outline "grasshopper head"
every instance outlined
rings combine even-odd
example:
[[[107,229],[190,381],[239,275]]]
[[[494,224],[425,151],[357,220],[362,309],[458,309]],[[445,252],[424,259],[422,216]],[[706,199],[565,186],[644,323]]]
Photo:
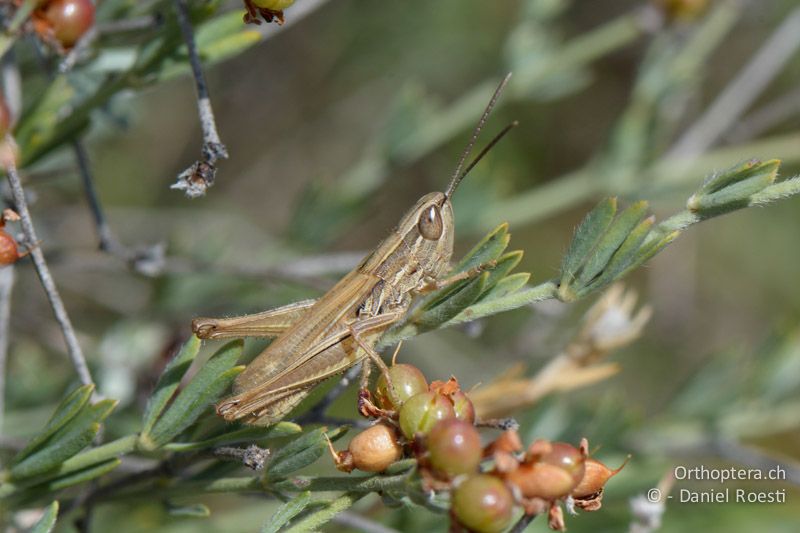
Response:
[[[406,214],[398,227],[406,231],[402,237],[404,242],[413,253],[419,267],[432,277],[436,277],[447,268],[453,250],[454,218],[451,200],[442,192],[433,192],[423,196]]]

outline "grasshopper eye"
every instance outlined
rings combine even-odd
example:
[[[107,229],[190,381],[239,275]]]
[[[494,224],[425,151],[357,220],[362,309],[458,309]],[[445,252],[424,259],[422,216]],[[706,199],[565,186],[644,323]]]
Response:
[[[443,232],[443,224],[440,212],[438,207],[436,204],[432,204],[421,212],[418,222],[418,228],[421,235],[427,240],[438,240],[441,236]]]

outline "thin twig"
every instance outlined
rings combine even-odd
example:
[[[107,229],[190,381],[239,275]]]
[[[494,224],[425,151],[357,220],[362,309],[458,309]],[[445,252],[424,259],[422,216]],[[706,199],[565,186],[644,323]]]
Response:
[[[515,524],[509,531],[508,533],[522,533],[532,522],[536,518],[537,514],[524,514]]]
[[[4,405],[5,393],[5,384],[7,353],[9,341],[9,329],[10,315],[11,297],[14,280],[14,264],[0,267],[0,434],[3,434]]]
[[[7,164],[5,169],[11,188],[16,209],[21,218],[22,229],[28,244],[31,248],[30,254],[42,285],[46,293],[55,317],[61,328],[67,346],[68,354],[79,377],[80,381],[84,384],[94,384],[83,353],[71,322],[45,260],[44,255],[38,244],[38,240],[18,173],[15,164]],[[6,142],[13,143],[13,138],[8,134]]]
[[[378,522],[351,511],[342,511],[332,519],[332,522],[364,533],[398,533],[398,530],[385,526]]]
[[[100,250],[106,251],[112,254],[121,256],[127,260],[130,255],[128,251],[115,237],[107,221],[95,187],[87,152],[82,142],[77,140],[72,143],[73,150],[82,182],[86,199],[92,215],[98,239],[98,246]]]
[[[177,181],[170,188],[184,190],[186,195],[191,198],[205,195],[207,188],[213,184],[216,173],[215,162],[221,158],[225,160],[228,156],[227,149],[221,141],[216,127],[216,123],[194,36],[194,31],[189,16],[186,0],[174,0],[178,23],[188,51],[188,55],[196,87],[198,111],[203,135],[203,144],[201,152],[201,158],[179,175]]]
[[[800,8],[796,8],[785,20],[700,118],[689,128],[667,153],[664,158],[695,157],[703,153],[718,141],[723,134],[731,128],[742,114],[782,69],[800,45]]]

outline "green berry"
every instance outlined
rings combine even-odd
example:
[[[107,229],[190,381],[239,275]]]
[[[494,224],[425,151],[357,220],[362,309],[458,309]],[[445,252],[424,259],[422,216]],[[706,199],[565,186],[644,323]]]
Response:
[[[450,400],[442,395],[427,391],[417,394],[408,399],[401,407],[399,413],[399,423],[401,430],[406,438],[413,439],[416,434],[427,434],[439,420],[454,418],[455,414]]]
[[[482,448],[479,433],[473,425],[455,418],[438,421],[427,436],[427,446],[430,456],[430,464],[434,469],[451,476],[473,473],[477,470],[482,458]]]
[[[385,409],[399,409],[403,404],[407,400],[412,396],[428,390],[428,384],[424,376],[420,370],[413,365],[405,364],[395,364],[389,368],[389,374],[394,390],[395,396],[400,405],[395,405],[389,393],[385,376],[381,375],[378,380],[376,386],[376,394],[379,405]]]
[[[501,480],[492,476],[484,474],[477,474],[470,477],[457,487],[453,493],[452,502],[452,509],[455,516],[461,524],[472,531],[480,533],[499,533],[506,529],[511,522],[513,509],[513,499],[511,493]]]

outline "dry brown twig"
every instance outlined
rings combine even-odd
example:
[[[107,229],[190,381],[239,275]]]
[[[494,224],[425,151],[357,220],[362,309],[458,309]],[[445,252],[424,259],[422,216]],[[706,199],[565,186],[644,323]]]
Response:
[[[60,326],[67,346],[68,354],[75,368],[80,380],[84,384],[92,384],[93,382],[88,366],[70,319],[46,262],[41,248],[37,246],[38,239],[18,172],[15,164],[9,157],[2,162],[10,185],[17,213],[19,214],[24,235],[30,250],[30,254],[39,278],[47,296],[56,319]],[[12,147],[15,143],[12,135],[7,135],[5,142]]]

